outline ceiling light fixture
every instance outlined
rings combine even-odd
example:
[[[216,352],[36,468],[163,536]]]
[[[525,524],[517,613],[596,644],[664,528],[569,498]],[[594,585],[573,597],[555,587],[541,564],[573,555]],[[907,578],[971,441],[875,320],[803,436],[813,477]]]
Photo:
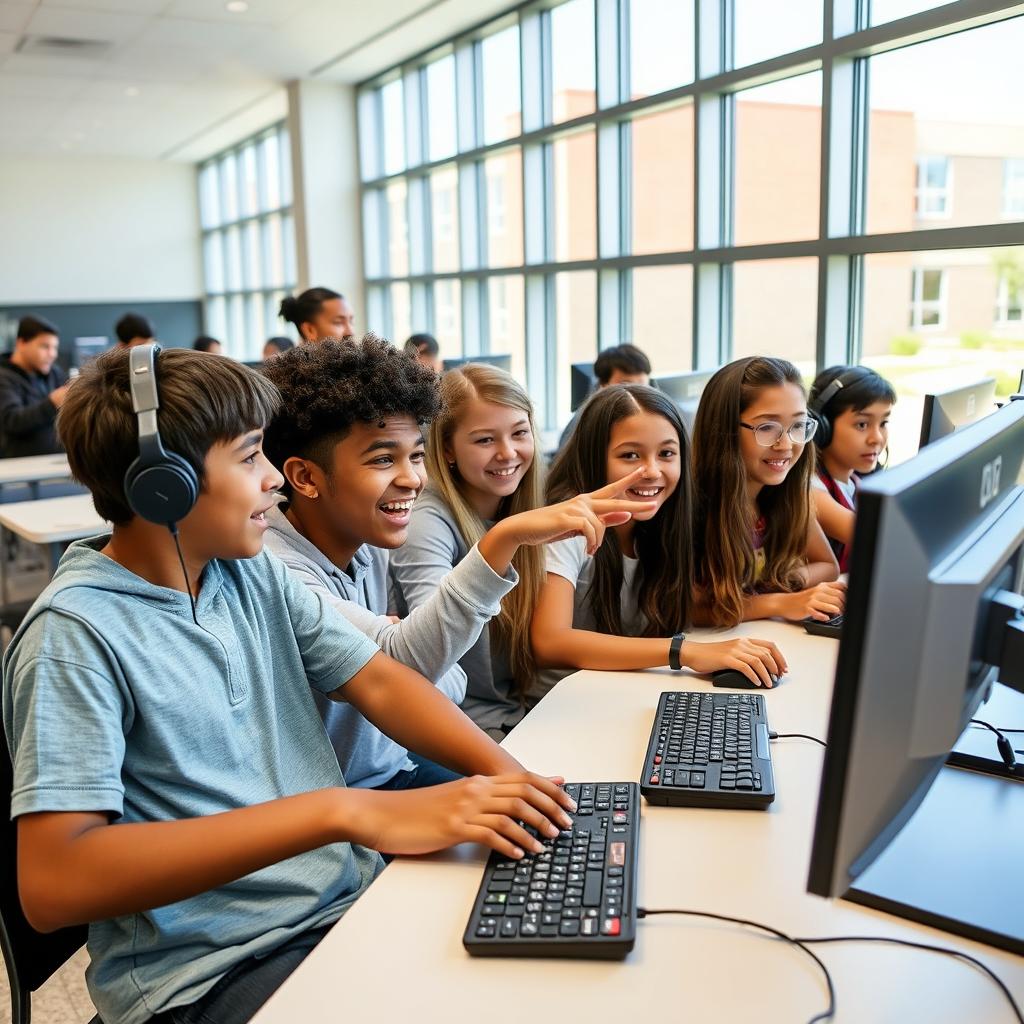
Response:
[[[126,97],[133,98],[139,96],[141,91],[138,87],[134,86],[130,86],[124,89],[124,94]]]
[[[225,5],[226,10],[231,13],[238,14],[245,13],[249,7],[247,0],[229,0]]]

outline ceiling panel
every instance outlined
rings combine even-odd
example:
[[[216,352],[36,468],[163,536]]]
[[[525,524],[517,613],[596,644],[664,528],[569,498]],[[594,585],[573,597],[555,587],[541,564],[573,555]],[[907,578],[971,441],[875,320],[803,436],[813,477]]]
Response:
[[[278,0],[251,0],[245,14],[230,14],[221,0],[0,0],[0,109],[17,103],[0,135],[0,155],[35,147],[45,151],[197,159],[284,114],[284,84],[312,76],[351,84],[507,7],[509,0]],[[108,41],[113,45],[101,58],[12,52],[23,33]]]
[[[35,9],[35,4],[27,4],[3,2],[0,6],[0,31],[21,32],[30,19]]]

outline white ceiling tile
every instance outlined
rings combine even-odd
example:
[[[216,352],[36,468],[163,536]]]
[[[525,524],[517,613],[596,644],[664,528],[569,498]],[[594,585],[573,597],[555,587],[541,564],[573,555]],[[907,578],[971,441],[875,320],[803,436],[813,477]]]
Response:
[[[138,34],[150,19],[143,15],[118,14],[101,12],[70,10],[63,8],[39,7],[24,30],[31,35],[46,35],[118,42],[129,40]]]
[[[92,80],[87,78],[23,75],[5,72],[0,74],[0,98],[12,100],[30,99],[34,98],[70,101],[79,95],[84,87]]]
[[[12,52],[20,36],[16,33],[0,32],[0,54],[6,54]]]
[[[237,14],[227,11],[225,0],[171,0],[164,12],[166,16],[198,19],[211,22],[222,22],[232,26],[255,25],[278,25],[294,17],[313,5],[313,0],[248,0],[249,8],[245,13]],[[338,2],[337,6],[347,9],[351,17],[356,11],[356,4]]]
[[[61,57],[49,57],[15,52],[8,57],[4,73],[60,77],[94,77],[100,72],[102,65],[101,61]]]
[[[159,18],[150,23],[137,41],[139,47],[170,46],[184,49],[203,50],[215,49],[227,52],[239,51],[253,45],[274,40],[277,36],[276,30],[264,25],[235,25],[180,18]]]
[[[29,21],[35,9],[35,4],[3,2],[0,6],[0,31],[21,32]]]
[[[104,13],[128,13],[141,15],[158,14],[168,6],[169,0],[41,0],[41,6],[45,8],[59,8],[81,10]]]

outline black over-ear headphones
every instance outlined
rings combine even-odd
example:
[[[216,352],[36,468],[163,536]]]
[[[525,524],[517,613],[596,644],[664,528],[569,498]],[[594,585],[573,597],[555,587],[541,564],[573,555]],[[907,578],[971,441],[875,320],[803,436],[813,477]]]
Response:
[[[843,388],[863,379],[874,371],[864,367],[854,367],[840,374],[830,382],[814,400],[808,404],[808,413],[818,424],[814,439],[815,445],[820,449],[827,448],[832,441],[833,433],[833,419],[825,411],[830,402]]]
[[[171,527],[186,516],[192,510],[199,493],[198,477],[192,466],[181,456],[164,448],[161,442],[157,419],[159,401],[156,377],[156,356],[161,350],[159,345],[150,343],[131,348],[129,354],[129,380],[133,409],[138,418],[139,455],[129,467],[124,480],[125,495],[132,511],[147,521]]]

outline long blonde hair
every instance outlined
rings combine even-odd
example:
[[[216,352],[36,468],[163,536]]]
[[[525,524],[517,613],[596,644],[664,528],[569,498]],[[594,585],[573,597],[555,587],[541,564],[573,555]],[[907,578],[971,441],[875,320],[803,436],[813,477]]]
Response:
[[[487,531],[487,525],[465,496],[457,466],[449,466],[445,453],[467,403],[474,398],[489,403],[519,410],[527,414],[535,445],[534,457],[515,492],[501,501],[496,518],[502,519],[543,505],[543,475],[541,453],[536,449],[537,439],[531,402],[524,388],[505,371],[488,365],[471,363],[444,373],[441,382],[442,412],[431,424],[427,449],[429,485],[447,504],[467,547],[477,544]],[[512,668],[517,696],[523,701],[535,674],[535,664],[529,639],[529,626],[544,580],[544,552],[542,547],[522,545],[511,561],[519,577],[519,584],[502,599],[500,613],[495,621],[497,641]]]

